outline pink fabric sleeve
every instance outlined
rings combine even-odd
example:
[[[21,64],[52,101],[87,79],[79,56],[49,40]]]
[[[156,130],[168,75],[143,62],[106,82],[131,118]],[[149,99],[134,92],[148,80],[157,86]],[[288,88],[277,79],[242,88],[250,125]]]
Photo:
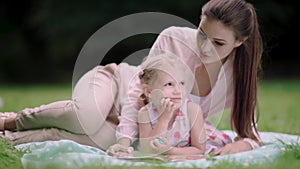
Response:
[[[138,111],[142,105],[141,104],[138,99],[142,92],[139,84],[138,73],[140,69],[139,67],[130,66],[126,64],[123,64],[120,68],[119,72],[121,81],[119,83],[119,89],[118,100],[120,105],[120,110],[119,123],[116,129],[116,139],[118,140],[124,137],[126,137],[130,139],[132,144],[137,138],[138,130],[137,119],[137,115]]]

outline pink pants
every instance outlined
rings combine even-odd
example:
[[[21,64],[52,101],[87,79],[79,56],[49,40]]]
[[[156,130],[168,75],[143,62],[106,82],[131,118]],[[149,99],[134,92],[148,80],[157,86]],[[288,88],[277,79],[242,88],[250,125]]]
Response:
[[[59,101],[33,108],[27,108],[19,112],[19,113],[16,119],[17,131],[13,132],[5,131],[5,137],[14,145],[23,143],[39,141],[69,139],[79,143],[96,147],[103,149],[107,149],[110,145],[115,144],[116,140],[115,135],[115,129],[118,123],[118,118],[119,112],[115,109],[119,106],[114,104],[114,100],[116,96],[116,85],[113,76],[118,67],[116,64],[109,64],[105,66],[98,66],[88,72],[79,80],[74,89],[73,93],[72,100],[67,100]]]

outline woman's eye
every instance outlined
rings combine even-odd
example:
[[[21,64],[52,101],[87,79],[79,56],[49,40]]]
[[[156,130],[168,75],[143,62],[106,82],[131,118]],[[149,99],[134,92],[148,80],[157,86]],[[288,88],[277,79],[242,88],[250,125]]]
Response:
[[[217,41],[216,42],[215,40],[215,44],[219,46],[223,46],[225,44]]]

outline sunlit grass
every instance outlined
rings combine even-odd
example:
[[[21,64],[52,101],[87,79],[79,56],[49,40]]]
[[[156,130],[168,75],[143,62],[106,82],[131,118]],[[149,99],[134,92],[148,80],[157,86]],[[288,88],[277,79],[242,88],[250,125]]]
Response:
[[[18,86],[14,85],[10,86],[0,86],[0,96],[4,102],[4,106],[0,109],[0,111],[19,111],[27,107],[35,107],[44,104],[50,103],[54,101],[62,100],[66,99],[70,99],[72,94],[72,89],[71,84],[66,84],[58,85],[60,84],[57,84],[53,85],[32,85]]]
[[[0,169],[8,169],[12,168],[13,169],[18,169],[22,168],[22,165],[20,160],[24,152],[21,152],[17,150],[12,146],[10,145],[5,141],[0,141]]]
[[[259,122],[259,130],[268,131],[284,132],[285,133],[300,135],[300,125],[299,121],[300,117],[300,79],[294,80],[286,80],[281,80],[265,81],[260,85],[259,96],[260,117]]]
[[[300,79],[285,79],[279,80],[265,80],[259,82],[258,101],[259,114],[258,125],[258,131],[264,131],[281,132],[283,133],[300,135],[300,125],[299,121],[300,117]],[[229,122],[229,111],[227,110],[221,115],[217,115],[214,119],[214,123],[217,124],[219,129],[231,129]]]

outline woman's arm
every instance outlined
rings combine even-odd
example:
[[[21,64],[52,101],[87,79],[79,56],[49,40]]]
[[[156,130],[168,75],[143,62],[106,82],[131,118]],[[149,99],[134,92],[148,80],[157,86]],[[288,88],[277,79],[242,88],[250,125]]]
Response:
[[[235,153],[252,150],[257,148],[263,145],[263,144],[258,134],[254,129],[254,125],[253,127],[253,133],[254,131],[256,138],[257,136],[257,140],[256,140],[249,138],[243,138],[239,136],[237,136],[234,140],[234,142],[226,145],[222,148],[217,151],[216,151],[215,155],[223,155],[228,154]],[[255,123],[256,126],[257,128],[257,123]]]
[[[131,143],[131,139],[126,137],[122,137],[124,138],[120,138],[117,143],[109,147],[106,152],[107,154],[112,156],[127,155],[132,154],[134,149],[132,148],[134,147],[130,147]]]
[[[237,138],[239,139],[234,139],[236,140],[232,143],[226,145],[222,148],[217,151],[216,151],[215,155],[222,155],[235,153],[247,151],[258,148],[259,147],[263,145],[260,141],[255,140],[248,138]]]

